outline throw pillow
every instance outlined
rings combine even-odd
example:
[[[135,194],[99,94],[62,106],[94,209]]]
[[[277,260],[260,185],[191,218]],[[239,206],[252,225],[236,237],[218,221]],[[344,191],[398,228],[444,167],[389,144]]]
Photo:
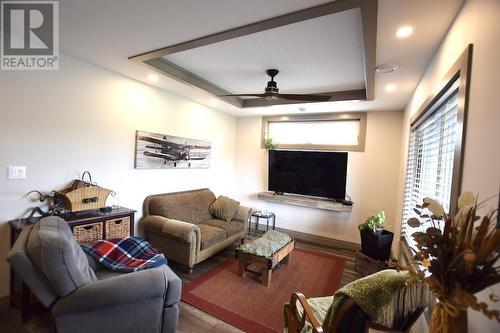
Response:
[[[210,213],[216,217],[223,220],[230,221],[234,217],[238,210],[240,202],[232,199],[225,196],[220,196],[209,206]]]

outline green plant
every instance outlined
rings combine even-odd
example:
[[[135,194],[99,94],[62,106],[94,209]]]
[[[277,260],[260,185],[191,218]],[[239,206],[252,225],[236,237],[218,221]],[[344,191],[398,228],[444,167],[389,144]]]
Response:
[[[374,231],[377,229],[381,229],[384,226],[385,222],[385,215],[384,211],[381,211],[369,217],[368,217],[364,223],[358,225],[358,229],[361,231],[366,229],[370,229]]]
[[[276,149],[277,147],[277,143],[274,142],[272,138],[265,138],[263,144],[264,148],[269,150],[270,149]]]

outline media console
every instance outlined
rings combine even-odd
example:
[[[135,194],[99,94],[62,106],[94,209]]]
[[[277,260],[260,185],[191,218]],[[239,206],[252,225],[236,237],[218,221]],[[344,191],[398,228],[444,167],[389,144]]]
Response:
[[[267,191],[258,193],[258,199],[265,201],[279,203],[312,208],[334,211],[341,212],[352,212],[352,206],[344,205],[339,202],[335,202],[329,199],[317,197],[301,195],[289,194],[276,194],[272,192]]]

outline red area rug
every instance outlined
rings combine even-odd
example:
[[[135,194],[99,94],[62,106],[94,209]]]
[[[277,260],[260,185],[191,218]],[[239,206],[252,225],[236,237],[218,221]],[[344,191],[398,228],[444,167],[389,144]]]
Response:
[[[259,283],[259,277],[249,272],[244,279],[237,275],[237,259],[229,259],[217,267],[184,286],[182,294],[182,300],[208,313],[245,331],[262,333],[271,332],[282,332],[283,326],[283,306],[289,299],[293,292],[301,292],[308,298],[332,295],[339,287],[344,265],[344,260],[334,256],[318,252],[308,251],[296,248],[292,254],[292,260],[289,266],[283,265],[273,272],[270,286],[266,287]]]

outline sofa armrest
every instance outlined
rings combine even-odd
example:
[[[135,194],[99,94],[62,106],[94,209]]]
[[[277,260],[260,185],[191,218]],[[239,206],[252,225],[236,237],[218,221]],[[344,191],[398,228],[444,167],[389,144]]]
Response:
[[[247,223],[251,213],[252,209],[248,207],[241,205],[240,205],[237,212],[233,218],[232,221],[242,222],[246,224]]]
[[[156,298],[164,298],[166,306],[176,302],[180,299],[181,287],[180,279],[174,274],[167,274],[169,269],[166,265],[161,267],[125,274],[91,283],[81,287],[67,296],[61,299],[54,305],[53,310],[54,316],[58,316],[78,313],[117,306]]]
[[[169,237],[182,241],[186,243],[200,243],[200,230],[197,225],[173,219],[171,219],[156,215],[150,215],[142,218],[141,223],[144,228],[148,233],[151,232],[158,234],[162,234]]]

